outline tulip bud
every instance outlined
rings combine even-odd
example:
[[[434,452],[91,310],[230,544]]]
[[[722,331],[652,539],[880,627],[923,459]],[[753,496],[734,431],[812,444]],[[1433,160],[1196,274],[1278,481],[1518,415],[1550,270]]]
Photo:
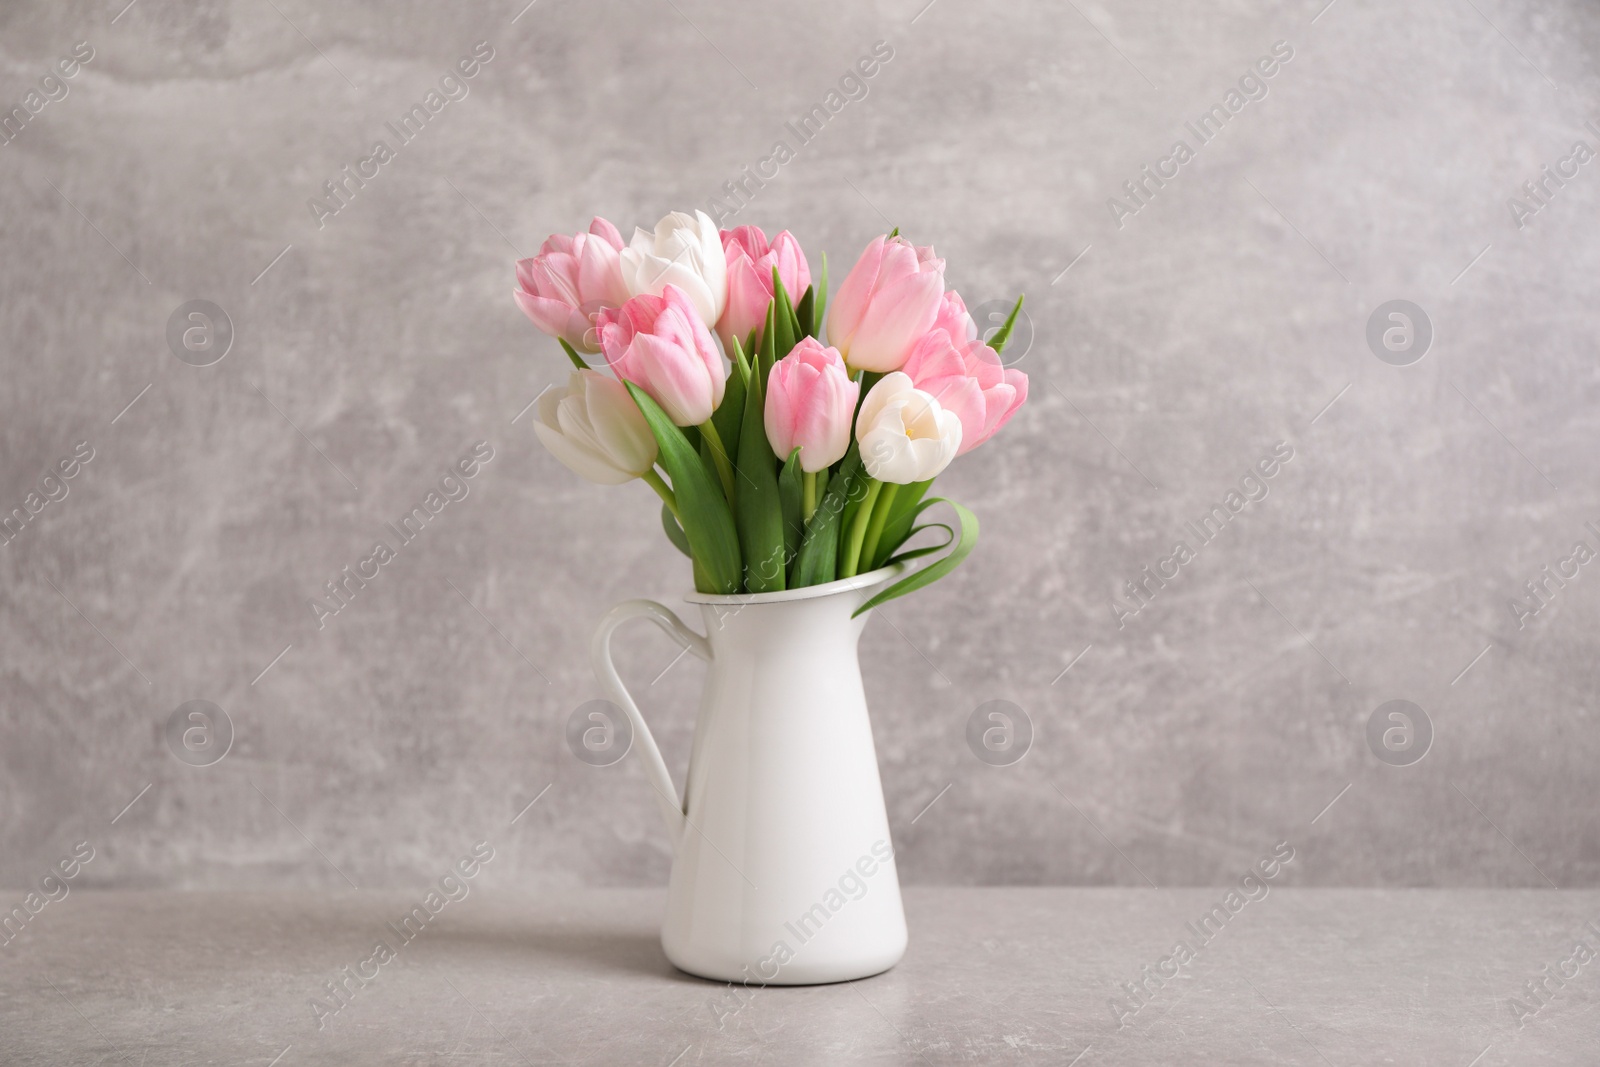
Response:
[[[861,384],[851,379],[840,354],[808,336],[796,344],[789,354],[775,363],[768,378],[764,412],[765,429],[775,455],[785,460],[797,446],[801,449],[799,462],[802,470],[810,474],[825,469],[844,456],[850,444],[851,423]]]
[[[676,286],[668,284],[662,296],[641,295],[631,298],[621,308],[603,311],[597,319],[602,349],[609,364],[618,377],[634,383],[653,398],[678,427],[704,424],[722,401],[725,387],[723,356],[687,294]]]
[[[977,340],[958,341],[938,326],[918,340],[902,370],[917,388],[933,396],[945,410],[956,413],[963,427],[959,455],[967,453],[989,439],[1005,425],[1025,401],[1028,394],[1028,377],[1021,371],[1002,367],[999,355],[987,343]]]
[[[906,484],[929,480],[940,474],[960,450],[963,423],[955,413],[945,410],[933,396],[914,387],[909,376],[898,371],[887,374],[870,390],[857,417],[856,430],[862,462],[869,476],[879,481]]]
[[[621,382],[593,370],[574,370],[566,387],[551,387],[539,398],[534,429],[541,442],[568,468],[589,481],[606,485],[622,484],[651,471],[659,448],[640,409]]]
[[[727,265],[728,296],[726,307],[716,329],[726,351],[731,351],[733,339],[743,342],[752,332],[762,329],[774,292],[772,274],[775,266],[791,301],[799,301],[812,283],[808,265],[797,240],[787,231],[780,232],[769,244],[763,232],[756,226],[741,226],[721,234]]]
[[[578,350],[593,353],[600,350],[592,319],[601,309],[619,307],[629,296],[621,278],[619,252],[623,242],[614,225],[596,216],[587,232],[573,236],[551,235],[542,245],[539,256],[517,262],[518,289],[513,292],[520,308],[543,332],[561,338]]]
[[[621,276],[630,296],[650,295],[661,296],[670,284],[684,292],[705,326],[713,328],[722,316],[728,297],[727,261],[718,228],[704,212],[697,211],[692,215],[675,211],[662,218],[653,231],[636,230],[629,247],[620,252]]]
[[[883,373],[900,369],[916,340],[932,327],[940,309],[944,291],[943,277],[944,261],[935,256],[931,247],[916,247],[901,237],[877,237],[865,250],[828,306],[827,336],[830,343],[838,348],[850,368]]]

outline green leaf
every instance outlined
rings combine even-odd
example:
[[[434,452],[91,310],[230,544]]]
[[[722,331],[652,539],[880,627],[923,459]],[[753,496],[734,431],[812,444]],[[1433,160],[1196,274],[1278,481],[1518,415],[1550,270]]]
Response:
[[[794,309],[777,269],[774,265],[772,272],[774,297],[771,306],[776,333],[773,341],[774,360],[779,359],[788,354],[799,338]]]
[[[976,516],[964,506],[944,498],[930,498],[925,505],[943,502],[949,504],[956,512],[960,525],[960,537],[948,555],[900,580],[873,596],[853,613],[852,618],[881,604],[927,586],[953,571],[971,552],[977,541],[979,526]],[[908,552],[902,558],[912,558]],[[920,555],[922,550],[914,550]]]
[[[861,570],[866,571],[880,568],[912,534],[915,519],[926,506],[921,503],[926,492],[932,483],[931,479],[926,481],[902,485],[893,500],[879,543],[875,559],[862,561]]]
[[[886,236],[891,239],[895,237],[899,236],[900,231],[898,225],[892,229],[892,231]]]
[[[789,326],[789,330],[794,342],[797,343],[806,336],[806,332],[801,327],[798,310],[799,304],[788,297],[786,290],[780,288],[779,292],[783,294],[782,308],[786,309],[786,315]]]
[[[558,338],[559,343],[575,367],[579,369],[591,369],[589,364],[574,349],[565,339]]]
[[[697,451],[701,462],[707,471],[712,475],[714,483],[726,500],[726,492],[721,482],[717,469],[710,442],[705,436],[701,435]]]
[[[692,559],[692,552],[686,535],[669,508],[663,502],[661,512],[661,519],[664,530],[672,544],[684,554]]]
[[[825,251],[822,255],[822,265],[819,279],[815,286],[816,296],[816,301],[814,323],[815,331],[813,335],[821,339],[825,331],[825,314],[828,297],[828,280],[827,259]]]
[[[714,473],[709,471],[685,435],[650,396],[633,383],[627,381],[626,386],[643,414],[659,446],[659,458],[671,480],[685,534],[696,565],[696,587],[699,592],[730,594],[738,592],[741,584],[741,560],[738,535],[732,514]]]
[[[747,387],[751,371],[751,361],[745,354],[745,350],[740,344],[737,338],[733,338],[734,352],[730,358],[733,365],[732,369],[739,377],[741,390]],[[742,420],[742,403],[739,414]]]
[[[743,418],[748,367],[739,350],[737,339],[733,343],[734,350],[730,355],[732,366],[725,384],[724,398],[713,415],[712,421],[731,458],[738,455],[738,444]]]
[[[816,337],[815,318],[815,288],[809,285],[796,309],[796,316],[801,336]]]
[[[774,350],[776,329],[775,322],[776,299],[769,303],[757,357],[753,364],[759,376],[764,391],[772,367],[776,359]]]
[[[808,526],[795,565],[793,587],[811,586],[833,581],[837,571],[843,514],[848,496],[861,473],[858,445],[853,445],[829,483],[823,498]]]
[[[1016,320],[1023,304],[1025,294],[1019,296],[1005,323],[992,337],[988,339],[987,344],[998,354],[1002,352],[1009,338]]]
[[[778,476],[779,497],[783,521],[785,554],[786,564],[796,559],[803,536],[805,524],[802,516],[803,472],[799,461],[800,449],[798,445],[790,454]]]
[[[880,566],[886,566],[892,563],[903,563],[942,550],[950,545],[956,539],[956,533],[949,525],[942,523],[929,523],[916,527],[912,532],[912,537],[925,530],[937,528],[946,532],[947,537],[942,543],[917,548],[892,556]]]
[[[760,381],[753,376],[747,390],[737,467],[738,488],[736,510],[738,536],[744,562],[744,588],[753,593],[784,590],[787,563],[784,521],[776,472],[777,461],[764,432],[764,393]]]

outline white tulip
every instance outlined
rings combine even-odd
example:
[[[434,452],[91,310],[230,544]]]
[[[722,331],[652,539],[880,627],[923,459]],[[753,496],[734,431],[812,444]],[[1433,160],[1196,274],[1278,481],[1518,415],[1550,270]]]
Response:
[[[623,484],[652,470],[659,447],[635,401],[620,381],[592,370],[573,370],[566,387],[552,387],[539,398],[534,428],[543,445],[568,468],[587,480],[604,485]]]
[[[945,410],[932,395],[913,386],[911,377],[898,371],[887,374],[870,390],[862,405],[855,424],[861,459],[868,474],[877,481],[906,484],[928,480],[942,472],[954,458],[961,444],[962,424],[957,413]]]
[[[622,279],[630,295],[662,295],[667,284],[674,285],[685,292],[707,326],[714,329],[726,306],[728,289],[726,254],[716,224],[701,210],[692,215],[673,211],[659,221],[653,233],[637,227],[629,246],[620,252]]]

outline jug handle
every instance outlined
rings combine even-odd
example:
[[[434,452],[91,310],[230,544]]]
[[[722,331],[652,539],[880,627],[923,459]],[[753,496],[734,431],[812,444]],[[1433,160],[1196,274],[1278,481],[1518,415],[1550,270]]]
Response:
[[[638,744],[647,780],[655,792],[674,853],[679,849],[686,819],[682,804],[651,731],[615,668],[610,651],[611,634],[623,623],[638,618],[648,619],[659,627],[680,646],[704,660],[712,659],[707,639],[691,629],[672,611],[660,603],[645,599],[634,599],[617,604],[603,617],[596,630],[591,645],[591,655],[594,671],[602,684],[618,702],[628,717]]]

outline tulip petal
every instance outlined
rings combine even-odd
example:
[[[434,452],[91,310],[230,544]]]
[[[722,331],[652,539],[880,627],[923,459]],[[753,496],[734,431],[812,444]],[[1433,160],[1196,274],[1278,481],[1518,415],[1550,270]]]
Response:
[[[638,334],[629,349],[631,363],[640,370],[642,379],[629,377],[650,394],[678,426],[699,425],[711,417],[715,405],[703,366],[686,358],[683,349],[669,340],[653,334]]]
[[[569,306],[559,301],[537,296],[520,289],[512,292],[519,307],[539,329],[552,336],[562,338],[575,347],[591,353],[599,350],[584,336],[589,326],[587,318]]]
[[[928,480],[940,473],[956,454],[961,443],[962,423],[957,414],[944,410],[937,399],[911,385],[909,376],[895,371],[882,378],[862,403],[856,426],[862,461],[871,476],[879,480],[905,484]]]
[[[1006,388],[1011,390],[1012,396],[1000,406],[989,400],[991,408],[1000,407],[999,416],[995,418],[991,409],[990,426],[986,429],[986,438],[991,437],[1006,425],[1027,399],[1029,382],[1025,373],[1008,368],[1005,372],[1005,384],[997,389]]]
[[[618,467],[638,475],[652,468],[658,453],[658,446],[642,414],[621,382],[598,373],[583,375],[586,384],[585,403],[588,419],[600,446]]]
[[[912,348],[911,353],[902,368],[919,388],[927,388],[926,383],[950,377],[967,377],[967,363],[947,332],[936,326],[920,338]]]
[[[989,435],[986,425],[986,408],[987,396],[973,379],[964,377],[946,380],[934,394],[944,409],[955,414],[962,425],[961,454],[965,453],[983,442]]]
[[[772,241],[771,251],[777,262],[780,274],[791,291],[799,293],[812,284],[812,278],[807,259],[799,242],[788,230],[780,232]]]
[[[597,218],[591,224],[589,232],[572,235],[555,234],[546,239],[538,256],[517,261],[516,271],[519,287],[528,299],[518,296],[519,304],[535,324],[575,347],[591,353],[599,350],[599,335],[592,325],[595,312],[619,305],[627,299],[627,289],[623,286],[617,250],[621,238],[609,223]],[[550,304],[564,306],[564,313]]]
[[[928,331],[936,317],[943,286],[942,276],[934,273],[905,275],[889,285],[874,297],[853,339],[848,361],[852,367],[883,372],[898,369],[905,362],[916,340]]]
[[[636,476],[611,466],[592,453],[581,448],[558,431],[536,422],[534,428],[541,442],[561,463],[586,480],[603,485],[619,485],[631,480]]]
[[[534,422],[534,429],[542,444],[564,465],[581,477],[598,484],[612,485],[625,483],[636,476],[620,469],[601,452],[564,433],[561,427],[563,409],[573,397],[570,389],[552,388],[541,396]]]
[[[886,237],[880,236],[870,242],[827,305],[827,329],[828,342],[848,357],[853,338],[877,283],[883,262]]]
[[[985,342],[975,340],[966,343],[960,350],[965,373],[977,380],[981,388],[986,390],[1002,383],[1005,379],[1004,367],[999,353]]]
[[[959,294],[954,290],[949,290],[943,295],[939,312],[933,328],[945,330],[956,344],[975,339],[978,335],[978,329]]]
[[[548,236],[541,246],[540,255],[555,253],[571,253],[574,241],[572,235],[560,234],[553,234]]]
[[[602,239],[614,250],[619,250],[624,246],[620,233],[614,225],[604,218],[596,216],[592,221],[588,232]]]
[[[770,272],[759,271],[748,256],[739,251],[736,260],[728,265],[728,296],[723,315],[718,324],[718,332],[727,347],[734,339],[745,339],[753,329],[759,329],[765,321],[767,307],[772,299]],[[729,256],[735,256],[735,246],[730,246]]]
[[[578,290],[585,299],[578,304],[587,314],[599,310],[599,306],[619,306],[627,301],[628,293],[622,281],[619,253],[601,240],[586,236],[578,252],[577,269]]]

